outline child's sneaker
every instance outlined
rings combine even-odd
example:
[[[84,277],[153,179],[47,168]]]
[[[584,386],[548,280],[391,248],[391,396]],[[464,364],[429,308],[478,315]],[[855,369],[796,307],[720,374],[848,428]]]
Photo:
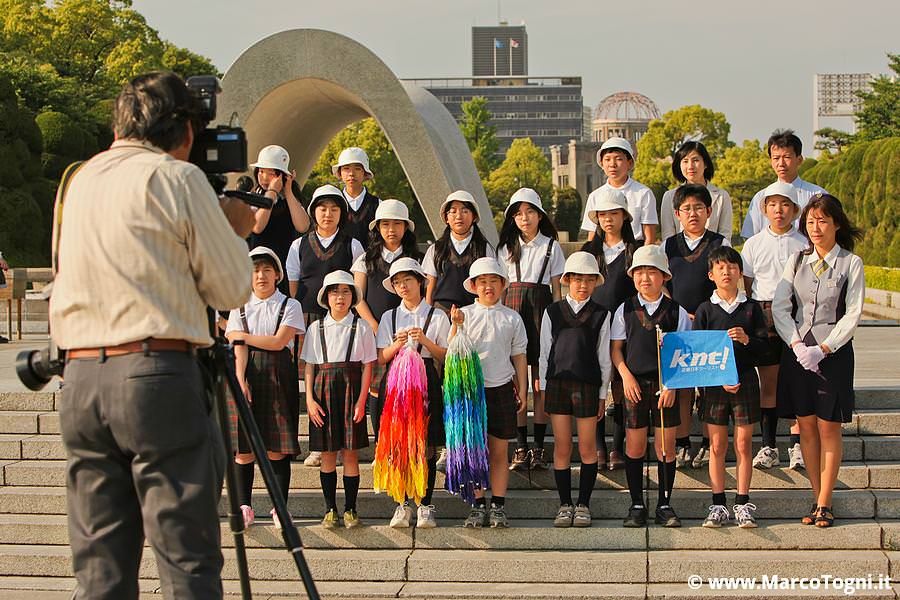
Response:
[[[692,458],[690,455],[690,448],[686,447],[676,447],[676,453],[675,457],[676,461],[676,468],[683,468],[691,465]]]
[[[398,505],[390,522],[390,528],[406,528],[410,527],[412,516],[412,510],[408,503],[404,503]]]
[[[492,504],[489,513],[489,526],[492,528],[508,528],[508,522],[504,507]]]
[[[417,511],[416,529],[422,529],[433,528],[437,527],[435,516],[436,512],[434,505],[419,505]]]
[[[702,526],[706,528],[719,528],[730,521],[730,514],[726,506],[722,505],[713,505],[709,507],[709,513]]]
[[[447,457],[447,452],[446,448],[441,448],[440,454],[436,463],[436,470],[442,473],[446,473]]]
[[[273,525],[277,530],[281,530],[282,526],[280,521],[274,508],[270,511],[270,515],[273,521]]]
[[[706,447],[701,447],[696,454],[693,459],[691,465],[696,469],[704,468],[708,467],[709,461],[709,449]]]
[[[681,527],[681,521],[671,506],[665,505],[667,506],[661,506],[656,508],[655,519],[655,523],[667,527]]]
[[[801,470],[805,469],[805,464],[802,453],[801,448],[799,443],[796,443],[788,449],[789,459],[789,468],[793,470]]]
[[[255,514],[251,506],[245,505],[241,505],[240,508],[242,515],[245,528],[249,528],[253,524],[255,520]]]
[[[344,512],[343,517],[344,524],[345,528],[349,529],[357,527],[361,525],[362,523],[355,509],[351,509]]]
[[[779,466],[780,464],[779,452],[777,448],[773,448],[768,446],[763,446],[758,452],[752,461],[752,465],[754,468],[767,469]]]
[[[757,523],[753,513],[757,508],[754,504],[750,503],[739,505],[734,505],[733,508],[738,527],[743,528],[757,528]]]
[[[469,514],[464,523],[464,528],[481,528],[489,526],[489,519],[487,507],[485,506],[476,505],[471,508]]]
[[[549,467],[545,455],[545,450],[542,448],[534,448],[529,451],[530,457],[530,466],[531,470],[547,470]]]
[[[309,454],[303,462],[304,466],[316,467],[321,466],[321,452],[314,451],[316,452],[310,452]]]
[[[336,509],[332,509],[327,512],[322,521],[322,526],[327,529],[332,529],[336,528],[339,524],[339,517]]]
[[[629,508],[628,516],[624,519],[623,524],[624,527],[644,527],[647,525],[648,513],[646,507],[642,507],[633,506]]]
[[[589,507],[582,505],[577,505],[575,508],[572,524],[575,527],[590,527],[592,520],[591,513]]]
[[[515,449],[514,454],[509,469],[511,471],[522,471],[530,468],[530,460],[529,453],[527,448],[520,447]]]
[[[554,527],[566,528],[573,526],[574,512],[574,508],[570,504],[561,505],[555,518],[553,523]]]

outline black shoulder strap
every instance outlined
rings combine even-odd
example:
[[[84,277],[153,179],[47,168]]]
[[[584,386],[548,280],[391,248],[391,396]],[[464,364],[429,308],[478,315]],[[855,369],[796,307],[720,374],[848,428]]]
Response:
[[[536,283],[540,285],[547,268],[551,255],[553,247],[554,240],[550,237],[548,244],[547,250],[544,259],[539,275],[538,275]]]
[[[391,340],[396,335],[397,329],[397,308],[391,309]]]
[[[427,330],[430,324],[433,315],[435,310],[435,306],[431,306],[427,315],[423,328],[422,327],[423,334],[427,335]],[[423,345],[420,342],[417,347],[417,353],[421,353]]]
[[[285,297],[280,307],[275,326],[275,330],[273,335],[277,335],[277,333],[283,319],[289,298]]]
[[[356,315],[354,315],[351,328],[351,332],[349,337],[346,355],[345,362],[350,362],[352,352],[356,334],[357,330],[357,326],[359,317]]]
[[[323,363],[329,363],[327,349],[324,331],[324,324],[325,316],[317,321],[318,328],[323,357]]]
[[[245,306],[241,306],[239,310],[240,319],[244,334],[245,333],[250,333],[246,316]]]

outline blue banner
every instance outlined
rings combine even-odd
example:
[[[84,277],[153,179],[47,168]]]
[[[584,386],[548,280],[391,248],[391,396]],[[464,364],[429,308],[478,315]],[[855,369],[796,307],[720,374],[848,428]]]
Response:
[[[662,385],[670,389],[719,386],[724,385],[737,385],[738,379],[732,341],[725,330],[714,331],[690,331],[665,333],[661,350]]]

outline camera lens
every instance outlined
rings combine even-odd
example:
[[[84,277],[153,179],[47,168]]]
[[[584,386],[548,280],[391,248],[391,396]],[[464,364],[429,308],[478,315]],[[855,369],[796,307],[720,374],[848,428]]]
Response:
[[[21,382],[29,389],[33,391],[39,391],[51,381],[53,374],[49,370],[49,364],[45,354],[38,350],[20,352],[17,356],[15,366],[17,375]]]

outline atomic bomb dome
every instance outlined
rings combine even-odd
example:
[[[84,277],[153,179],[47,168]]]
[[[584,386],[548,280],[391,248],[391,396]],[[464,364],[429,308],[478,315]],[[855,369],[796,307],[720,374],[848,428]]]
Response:
[[[594,110],[592,122],[592,140],[601,142],[613,136],[623,137],[635,144],[646,131],[650,121],[660,117],[660,113],[656,104],[648,97],[636,92],[618,92],[604,98]]]

